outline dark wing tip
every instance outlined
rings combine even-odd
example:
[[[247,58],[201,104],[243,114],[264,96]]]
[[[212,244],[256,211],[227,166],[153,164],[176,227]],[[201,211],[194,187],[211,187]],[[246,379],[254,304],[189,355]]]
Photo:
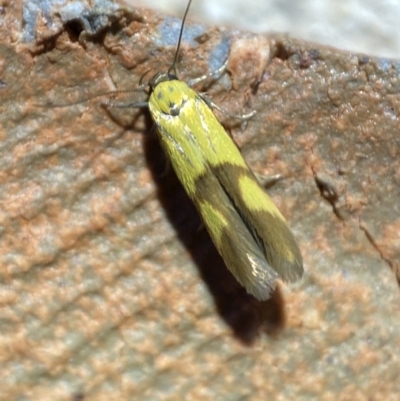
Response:
[[[270,283],[266,285],[260,282],[258,282],[251,288],[246,288],[247,292],[252,295],[258,300],[261,301],[265,301],[271,298],[271,295],[276,288],[276,282]]]
[[[279,276],[284,282],[293,283],[299,280],[303,276],[304,270],[301,258],[292,263],[288,262],[278,270],[280,272],[274,278],[270,275],[263,277],[259,277],[249,285],[245,286],[248,293],[252,295],[260,301],[265,301],[269,299],[276,288],[276,280]]]
[[[299,253],[293,261],[281,260],[279,264],[275,264],[275,269],[282,280],[286,282],[292,283],[298,281],[303,276],[304,272],[303,262],[300,253]]]

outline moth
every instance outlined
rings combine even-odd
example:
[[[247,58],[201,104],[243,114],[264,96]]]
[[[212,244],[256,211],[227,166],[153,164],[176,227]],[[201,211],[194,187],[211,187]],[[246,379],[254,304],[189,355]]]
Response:
[[[290,283],[298,280],[303,275],[303,261],[298,245],[285,219],[259,182],[243,158],[238,148],[219,122],[207,102],[184,82],[178,79],[176,64],[186,17],[192,0],[190,0],[183,19],[174,61],[167,73],[158,73],[149,82],[151,92],[148,101],[148,107],[163,148],[179,180],[196,207],[213,242],[228,268],[241,285],[251,294],[260,300],[267,300],[275,287],[277,277]]]

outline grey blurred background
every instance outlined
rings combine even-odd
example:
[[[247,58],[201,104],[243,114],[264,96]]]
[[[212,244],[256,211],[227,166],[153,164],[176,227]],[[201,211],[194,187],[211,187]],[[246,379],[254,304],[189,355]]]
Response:
[[[351,51],[393,58],[400,58],[400,0],[394,0],[224,0],[194,0],[189,15],[194,19],[203,20],[208,24],[217,24],[235,28],[250,30],[256,32],[286,32],[297,38],[301,38]],[[125,0],[131,5],[152,8],[173,15],[182,16],[188,0]]]

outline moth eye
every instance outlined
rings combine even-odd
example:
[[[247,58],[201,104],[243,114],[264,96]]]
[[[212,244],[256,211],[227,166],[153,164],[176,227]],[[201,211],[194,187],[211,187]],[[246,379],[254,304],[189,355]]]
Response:
[[[174,116],[178,116],[180,111],[180,107],[176,104],[172,102],[170,102],[169,107],[170,115]]]
[[[179,116],[180,112],[182,108],[185,104],[186,103],[186,99],[182,99],[182,101],[179,105],[173,102],[170,102],[169,107],[169,112],[171,116]]]

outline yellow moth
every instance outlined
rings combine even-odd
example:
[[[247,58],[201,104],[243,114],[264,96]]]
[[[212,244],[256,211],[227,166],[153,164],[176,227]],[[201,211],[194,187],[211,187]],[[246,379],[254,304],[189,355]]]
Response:
[[[148,103],[149,110],[156,127],[162,146],[186,192],[194,203],[203,220],[209,234],[226,265],[241,285],[259,300],[265,300],[269,298],[278,277],[291,283],[303,275],[302,257],[295,239],[283,216],[259,183],[240,153],[236,145],[218,121],[210,107],[197,92],[178,79],[175,66],[183,31],[184,22],[191,2],[190,0],[183,19],[174,62],[166,74],[157,73],[150,81],[151,92]]]

